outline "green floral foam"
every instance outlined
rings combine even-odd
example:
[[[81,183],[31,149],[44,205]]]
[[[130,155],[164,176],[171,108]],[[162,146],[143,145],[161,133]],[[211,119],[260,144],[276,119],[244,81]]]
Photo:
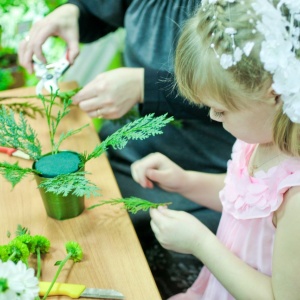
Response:
[[[42,177],[51,178],[55,177],[59,175],[73,173],[79,170],[80,159],[78,154],[74,152],[64,151],[56,154],[49,154],[42,157],[34,163],[34,168],[42,174]]]

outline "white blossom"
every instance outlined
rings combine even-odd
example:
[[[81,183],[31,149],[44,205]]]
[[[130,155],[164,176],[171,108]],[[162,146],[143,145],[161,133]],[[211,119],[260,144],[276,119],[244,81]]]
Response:
[[[227,69],[233,65],[233,56],[228,54],[222,54],[220,59],[220,63],[223,68],[226,69]]]
[[[253,48],[255,43],[253,41],[251,42],[247,42],[243,48],[243,51],[246,56],[249,56]]]
[[[0,293],[0,300],[33,300],[37,297],[39,292],[38,279],[34,275],[34,271],[32,268],[28,268],[24,263],[20,261],[16,264],[12,261],[2,262],[0,259],[0,277],[2,284],[6,284],[6,288]]]

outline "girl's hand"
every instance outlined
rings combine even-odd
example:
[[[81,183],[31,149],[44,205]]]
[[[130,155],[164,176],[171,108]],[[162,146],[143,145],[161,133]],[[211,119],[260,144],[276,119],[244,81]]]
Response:
[[[76,104],[92,118],[96,118],[99,117],[107,119],[116,119],[120,118],[130,110],[135,104],[143,102],[144,76],[144,68],[130,68],[124,67],[101,73],[97,76],[77,93],[72,99],[74,104]]]
[[[131,166],[131,170],[133,179],[143,187],[146,188],[153,188],[153,183],[156,183],[158,186],[167,191],[180,193],[181,190],[184,185],[185,178],[185,174],[186,174],[184,170],[161,153],[153,153],[135,162]]]
[[[150,209],[151,223],[151,227],[158,241],[164,248],[181,253],[190,254],[194,255],[199,252],[199,250],[206,239],[210,237],[213,233],[197,219],[193,216],[185,212],[170,210],[164,207],[160,207],[157,209]]]

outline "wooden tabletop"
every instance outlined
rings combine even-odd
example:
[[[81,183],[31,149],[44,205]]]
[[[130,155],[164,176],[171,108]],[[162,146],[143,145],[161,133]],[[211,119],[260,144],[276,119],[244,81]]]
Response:
[[[62,282],[83,284],[89,287],[109,289],[114,289],[122,293],[126,300],[156,300],[161,298],[127,212],[119,206],[107,205],[89,210],[85,210],[80,216],[68,220],[60,221],[50,218],[46,214],[39,191],[33,177],[24,178],[13,190],[11,186],[0,174],[0,245],[6,244],[13,238],[18,224],[29,229],[32,235],[44,235],[50,240],[51,244],[50,252],[43,257],[41,280],[51,281],[57,269],[54,263],[66,256],[65,245],[66,241],[77,241],[83,249],[84,255],[83,259],[80,263],[67,262],[57,281]],[[58,128],[57,136],[70,129],[77,128],[89,122],[90,126],[81,132],[67,139],[60,148],[82,152],[87,151],[89,154],[100,141],[89,117],[76,107],[71,110],[70,114],[65,117]],[[86,164],[86,171],[92,173],[89,177],[101,190],[102,197],[92,197],[84,200],[86,208],[96,203],[100,200],[120,197],[120,192],[106,156],[102,155],[98,159],[93,159]],[[43,153],[49,152],[50,144],[46,120],[38,116],[36,119],[28,119],[28,121],[36,131],[43,148]],[[26,96],[35,94],[35,89],[30,87],[4,91],[0,93],[0,97],[7,96]],[[14,158],[0,153],[0,161],[18,162],[21,167],[32,167],[32,162],[18,158]],[[61,91],[76,88],[76,82],[61,84]],[[49,297],[49,299],[71,299],[67,297]],[[29,264],[35,267],[34,258]],[[11,238],[7,237],[7,231],[11,232]],[[13,101],[25,101],[17,99]],[[37,103],[40,100],[34,99]]]

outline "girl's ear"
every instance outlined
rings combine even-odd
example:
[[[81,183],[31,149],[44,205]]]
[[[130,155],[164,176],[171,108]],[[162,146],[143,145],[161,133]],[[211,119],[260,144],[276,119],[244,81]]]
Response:
[[[272,103],[276,104],[280,104],[281,103],[281,99],[280,96],[282,96],[276,93],[272,86],[270,86],[267,92],[267,99],[271,100],[272,102]]]

